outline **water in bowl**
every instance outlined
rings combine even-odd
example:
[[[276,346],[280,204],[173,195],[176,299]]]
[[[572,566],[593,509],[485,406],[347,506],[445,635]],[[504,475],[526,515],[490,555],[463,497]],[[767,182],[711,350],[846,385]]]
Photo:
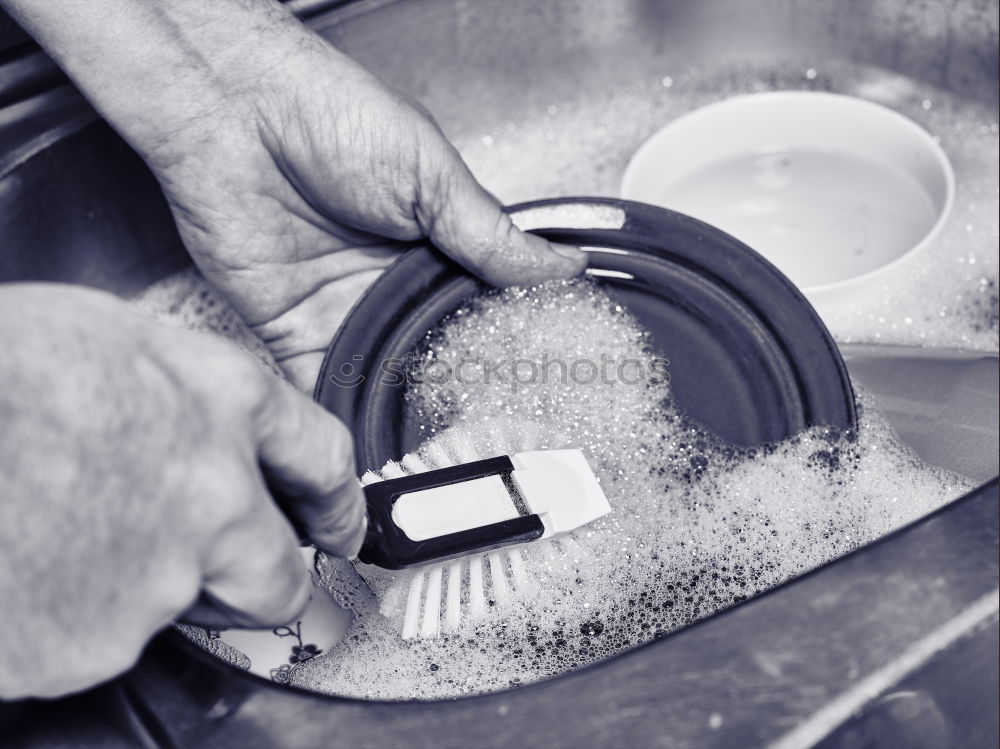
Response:
[[[926,236],[937,220],[937,212],[927,191],[910,175],[891,164],[841,150],[807,148],[779,149],[740,154],[711,164],[679,178],[663,189],[659,203],[717,226],[750,245],[781,268],[801,288],[844,280],[869,272],[905,254]]]

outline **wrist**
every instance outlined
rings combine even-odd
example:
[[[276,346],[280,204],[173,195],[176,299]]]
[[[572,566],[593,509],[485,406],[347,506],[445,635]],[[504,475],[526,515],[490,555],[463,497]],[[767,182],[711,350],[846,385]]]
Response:
[[[17,20],[41,43],[97,108],[141,154],[148,155],[180,133],[211,126],[216,114],[224,111],[233,116],[233,103],[242,100],[289,56],[324,43],[304,27],[283,7],[272,0],[150,0],[87,0],[0,0]]]

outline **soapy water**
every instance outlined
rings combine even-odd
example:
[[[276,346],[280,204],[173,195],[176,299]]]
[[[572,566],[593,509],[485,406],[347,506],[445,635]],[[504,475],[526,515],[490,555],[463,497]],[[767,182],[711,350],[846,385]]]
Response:
[[[670,405],[665,388],[592,384],[585,387],[509,388],[481,383],[461,387],[426,382],[411,393],[411,416],[423,420],[428,443],[454,440],[471,445],[483,457],[539,447],[581,447],[601,480],[615,512],[563,540],[523,546],[535,588],[520,592],[516,602],[439,639],[403,641],[397,619],[382,617],[373,592],[344,560],[322,559],[323,581],[357,617],[341,646],[294,669],[293,684],[329,693],[384,699],[438,698],[501,689],[572,670],[686,625],[869,542],[972,488],[964,478],[924,465],[897,440],[861,392],[860,425],[855,435],[839,435],[818,427],[780,444],[742,452],[719,444]],[[869,98],[910,116],[940,140],[957,173],[955,210],[936,243],[916,267],[892,273],[881,292],[826,321],[839,342],[910,343],[997,350],[997,119],[990,107],[887,71],[830,61],[818,67],[803,65],[673,70],[625,89],[556,102],[545,111],[455,140],[478,177],[505,202],[561,195],[615,195],[623,168],[636,147],[662,124],[696,107],[739,93],[788,89],[826,90]],[[640,327],[592,286],[570,284],[529,292],[502,292],[453,317],[428,346],[427,356],[457,360],[473,351],[478,358],[528,357],[650,356]],[[138,308],[163,322],[224,334],[274,369],[269,352],[194,270],[167,278],[134,301]],[[244,661],[238,653],[219,652],[238,666]]]
[[[464,619],[459,629],[432,640],[401,639],[401,609],[382,615],[378,598],[347,561],[320,555],[320,579],[337,601],[356,615],[341,644],[291,670],[291,684],[316,691],[370,699],[445,698],[504,689],[564,673],[659,637],[818,566],[927,513],[973,487],[971,480],[925,465],[895,438],[888,426],[862,398],[860,426],[853,436],[818,426],[782,443],[743,451],[725,445],[687,420],[669,401],[669,385],[660,377],[643,384],[608,377],[581,384],[553,377],[512,388],[509,381],[479,377],[466,367],[462,381],[426,379],[408,391],[408,416],[424,426],[420,453],[464,451],[482,458],[530,449],[582,448],[609,499],[613,513],[565,537],[521,546],[529,581],[506,605],[491,606],[483,619]],[[590,361],[642,361],[654,372],[651,360],[664,352],[651,352],[644,330],[593,282],[580,280],[491,293],[454,312],[426,342],[421,362],[440,361],[453,372],[461,361],[547,360]],[[138,308],[162,320],[226,335],[268,367],[275,364],[266,349],[194,272],[170,278],[135,301]],[[224,661],[246,669],[247,657],[198,628],[187,628],[187,634]],[[382,592],[389,571],[374,586]]]
[[[834,92],[873,101],[901,113],[928,131],[940,144],[950,159],[956,175],[955,201],[949,218],[925,253],[886,274],[866,295],[825,314],[824,321],[838,342],[920,345],[997,351],[1000,328],[1000,252],[1000,222],[998,216],[1000,145],[995,92],[984,92],[984,101],[962,97],[945,89],[882,68],[829,59],[819,62],[805,58],[795,61],[668,67],[616,90],[561,90],[549,102],[506,122],[490,123],[477,132],[459,133],[454,142],[476,175],[502,201],[509,204],[546,197],[575,196],[618,196],[621,178],[629,159],[646,139],[673,119],[708,104],[742,94],[789,90]],[[856,236],[860,225],[847,222],[840,230],[844,236]]]
[[[537,111],[522,111],[517,119],[492,123],[480,130],[453,134],[453,141],[480,181],[504,203],[564,196],[617,196],[624,168],[636,149],[664,124],[701,106],[740,94],[787,90],[823,91],[859,97],[887,106],[921,125],[942,145],[956,173],[955,201],[950,215],[932,245],[916,261],[892,269],[866,296],[825,315],[824,322],[839,343],[881,343],[997,351],[1000,332],[1000,220],[996,214],[1000,188],[1000,132],[995,105],[966,98],[936,86],[881,68],[828,59],[821,63],[806,59],[769,63],[670,68],[616,90],[559,91],[559,97]],[[159,318],[203,329],[205,316],[219,316],[220,307],[205,310],[199,295],[206,292],[203,280],[188,270],[154,287],[138,304]],[[254,336],[229,320],[224,322],[236,336]],[[842,231],[855,234],[857,227],[846,226]]]
[[[466,377],[462,383],[425,380],[410,387],[407,406],[428,437],[417,453],[469,451],[481,458],[532,449],[582,448],[613,508],[612,513],[566,536],[520,546],[529,582],[504,604],[495,599],[482,618],[464,619],[459,628],[430,640],[400,638],[401,608],[383,616],[376,597],[342,560],[325,558],[319,567],[324,585],[357,616],[340,645],[293,670],[293,685],[340,695],[384,699],[442,698],[504,689],[561,674],[662,636],[818,566],[927,513],[972,487],[967,479],[924,465],[894,438],[886,424],[867,408],[856,435],[818,426],[779,444],[744,450],[725,445],[689,421],[670,402],[669,386],[660,381],[633,385],[612,378],[580,384],[559,380],[523,384],[513,393],[509,383]],[[654,355],[639,324],[592,281],[572,281],[490,293],[451,315],[427,341],[423,357],[456,366],[461,360],[626,359],[649,361]],[[413,573],[384,571],[382,578]]]

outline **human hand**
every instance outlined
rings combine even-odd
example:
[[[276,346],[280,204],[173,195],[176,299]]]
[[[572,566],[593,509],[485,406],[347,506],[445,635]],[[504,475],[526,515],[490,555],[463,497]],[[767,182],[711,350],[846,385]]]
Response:
[[[84,7],[70,0],[2,0],[12,6],[106,116],[147,161],[162,184],[185,243],[199,267],[270,346],[281,366],[299,388],[311,389],[330,338],[359,295],[405,243],[425,237],[469,270],[496,285],[527,284],[579,274],[587,263],[583,252],[520,232],[473,176],[430,117],[307,29],[276,3],[219,0],[210,4],[157,1],[146,4],[93,0]],[[100,8],[114,18],[101,25]],[[91,54],[102,41],[103,55]]]
[[[271,348],[286,373],[301,389],[312,389],[328,341],[357,298],[400,248],[390,240],[416,240],[424,236],[472,272],[499,286],[577,275],[586,262],[578,249],[555,245],[519,231],[478,183],[433,122],[404,100],[327,45],[304,45],[244,91],[145,155],[165,188],[183,239],[207,278],[226,294],[241,315]]]
[[[179,616],[208,625],[273,626],[287,623],[302,611],[313,589],[293,531],[264,483],[284,491],[283,511],[295,517],[320,548],[346,557],[357,552],[364,536],[364,501],[355,477],[350,436],[339,421],[228,343],[210,336],[158,326],[109,295],[75,286],[0,285],[0,415],[0,473],[4,483],[0,506],[0,599],[4,606],[4,633],[0,641],[0,698],[60,695],[106,680],[129,667],[151,635]]]

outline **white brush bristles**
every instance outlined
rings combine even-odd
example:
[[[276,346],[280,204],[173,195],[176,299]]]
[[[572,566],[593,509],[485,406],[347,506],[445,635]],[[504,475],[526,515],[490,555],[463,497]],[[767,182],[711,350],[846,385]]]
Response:
[[[476,621],[485,617],[490,609],[512,601],[518,588],[527,584],[528,574],[521,551],[517,547],[468,556],[438,564],[398,571],[384,589],[380,601],[380,612],[388,618],[402,612],[401,635],[404,639],[431,638],[457,630],[464,620]],[[432,444],[423,458],[409,453],[398,462],[390,461],[379,471],[367,471],[360,480],[363,485],[429,471],[479,459],[473,447],[461,441],[451,441],[446,446],[438,442]]]

